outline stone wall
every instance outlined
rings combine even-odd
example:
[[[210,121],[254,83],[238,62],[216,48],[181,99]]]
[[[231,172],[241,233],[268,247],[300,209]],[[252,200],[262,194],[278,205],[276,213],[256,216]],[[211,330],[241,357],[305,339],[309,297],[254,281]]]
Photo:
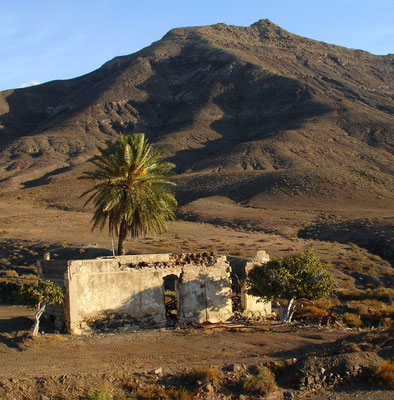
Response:
[[[89,329],[88,322],[101,318],[106,313],[116,313],[129,316],[142,323],[161,325],[166,323],[166,313],[164,299],[164,276],[175,275],[178,279],[177,291],[178,305],[178,321],[183,322],[216,322],[228,320],[232,315],[230,267],[225,257],[216,257],[208,253],[175,255],[167,254],[108,257],[91,260],[80,260],[62,261],[42,260],[39,264],[39,278],[52,280],[63,288],[65,293],[65,302],[62,307],[51,307],[48,311],[59,328],[62,322],[71,333],[78,334],[85,332]]]
[[[241,306],[243,310],[243,315],[250,317],[265,317],[271,315],[272,311],[271,306],[271,302],[264,302],[258,297],[247,294],[247,289],[244,284],[241,288]],[[260,265],[268,262],[270,258],[267,252],[263,251],[258,251],[254,259],[250,262],[246,263],[244,270],[244,274],[247,275],[250,270],[256,265]]]

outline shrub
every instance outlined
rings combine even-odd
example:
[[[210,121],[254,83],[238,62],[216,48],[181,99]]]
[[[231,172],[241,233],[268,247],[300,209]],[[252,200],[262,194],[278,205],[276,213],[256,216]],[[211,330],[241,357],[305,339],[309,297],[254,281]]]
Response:
[[[341,288],[336,290],[335,293],[339,299],[343,301],[356,300],[362,300],[371,299],[383,301],[389,303],[394,299],[394,289],[388,288],[382,286],[375,289],[368,289],[364,290],[356,289],[345,289]]]
[[[20,276],[20,281],[23,285],[25,283],[29,283],[36,282],[38,280],[37,276],[32,274],[27,274]]]
[[[296,318],[304,318],[307,320],[319,323],[321,322],[322,318],[328,316],[330,312],[329,311],[332,307],[340,303],[337,299],[319,299],[312,302],[306,301],[301,302],[301,306],[299,310],[295,314]]]
[[[216,368],[206,367],[195,367],[184,376],[185,380],[189,383],[196,383],[197,381],[201,381],[207,383],[212,383],[216,387],[219,383],[219,374],[217,369]]]
[[[16,272],[18,271],[12,270],[10,270],[10,269],[6,271],[6,276],[9,278],[16,278],[20,275]]]
[[[184,388],[171,388],[166,392],[170,400],[192,400],[195,398],[193,394],[189,391]]]
[[[289,255],[280,260],[273,260],[261,265],[255,265],[249,272],[247,276],[248,293],[252,295],[260,297],[266,301],[274,300],[279,307],[280,317],[282,323],[291,322],[294,312],[298,309],[302,299],[314,300],[325,297],[330,294],[334,286],[334,281],[330,274],[324,268],[318,257],[311,250],[307,250],[302,253],[297,253]],[[278,302],[279,299],[284,299],[288,301],[286,307],[281,306]]]
[[[157,399],[168,400],[168,397],[165,392],[164,388],[163,388],[159,386],[150,385],[139,388],[135,394],[136,394],[136,398],[140,400],[148,400]]]
[[[243,389],[247,392],[253,393],[257,393],[263,395],[265,395],[274,391],[278,390],[278,386],[276,385],[275,378],[272,372],[268,368],[264,367],[259,367],[256,375],[252,375],[246,376],[243,380],[242,385]]]
[[[294,357],[293,359],[289,359],[281,361],[270,361],[266,363],[265,362],[265,367],[269,369],[274,375],[275,378],[277,378],[285,371],[297,361]]]
[[[379,364],[373,369],[372,376],[372,381],[375,386],[388,388],[389,389],[394,389],[394,362],[383,362]]]
[[[350,303],[354,308],[366,324],[376,326],[385,326],[390,325],[390,321],[394,320],[394,307],[383,302],[376,300],[367,299],[362,301],[353,301]]]
[[[136,399],[141,400],[151,400],[155,399],[160,400],[193,400],[194,398],[193,394],[189,391],[183,388],[178,388],[172,387],[166,390],[162,387],[153,385],[149,385],[140,387],[134,382],[130,382],[125,386],[132,391],[131,396],[124,400],[132,400]]]
[[[89,393],[87,397],[87,400],[111,400],[113,397],[106,388],[98,388],[96,389],[92,389]]]
[[[22,284],[16,294],[17,302],[26,306],[32,309],[36,309],[35,321],[32,333],[33,336],[38,334],[40,319],[45,310],[47,305],[56,304],[62,304],[64,300],[64,297],[62,289],[49,280],[37,280],[36,282],[28,284]]]
[[[361,320],[359,316],[355,314],[351,313],[344,313],[342,319],[343,323],[347,326],[353,328],[358,328],[362,326],[363,325]]]
[[[328,311],[325,309],[316,306],[312,304],[311,305],[307,305],[302,308],[299,313],[300,316],[304,316],[307,320],[312,321],[316,323],[320,323],[323,317],[325,317],[328,315]]]

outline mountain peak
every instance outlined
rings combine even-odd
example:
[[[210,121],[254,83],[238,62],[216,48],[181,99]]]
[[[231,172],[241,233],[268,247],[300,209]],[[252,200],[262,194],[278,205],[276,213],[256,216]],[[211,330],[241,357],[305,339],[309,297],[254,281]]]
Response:
[[[293,35],[284,29],[270,21],[269,19],[261,19],[249,26],[253,28],[259,32],[261,38],[266,39],[281,39],[285,38],[289,39]]]
[[[134,54],[115,58],[96,71],[73,80],[52,83],[8,93],[0,92],[0,193],[13,189],[52,190],[51,198],[63,202],[63,192],[58,190],[63,181],[75,182],[74,178],[87,160],[96,153],[96,145],[123,133],[144,132],[150,140],[164,147],[165,153],[178,167],[178,194],[186,202],[201,196],[221,195],[256,204],[275,197],[279,187],[284,196],[304,196],[348,200],[358,196],[362,203],[367,195],[373,203],[382,197],[393,199],[392,187],[393,143],[392,134],[394,101],[391,96],[393,84],[393,69],[390,56],[383,57],[335,46],[294,35],[264,18],[248,27],[219,24],[207,26],[177,28],[170,31],[160,40]]]

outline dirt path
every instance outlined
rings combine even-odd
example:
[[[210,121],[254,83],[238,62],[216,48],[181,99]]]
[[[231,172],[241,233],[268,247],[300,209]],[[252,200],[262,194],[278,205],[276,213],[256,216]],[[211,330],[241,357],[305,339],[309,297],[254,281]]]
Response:
[[[45,335],[34,340],[21,340],[17,332],[11,333],[4,322],[8,320],[8,326],[23,328],[21,324],[25,323],[25,330],[29,324],[29,320],[22,316],[23,312],[19,307],[0,307],[0,320],[3,331],[0,335],[0,360],[1,364],[0,377],[28,377],[86,373],[93,374],[120,371],[146,371],[161,367],[166,371],[171,372],[199,365],[220,366],[236,363],[249,365],[258,363],[267,359],[283,359],[297,357],[307,350],[345,336],[347,332],[328,329],[283,327],[276,324],[265,326],[264,330],[244,329],[237,331],[230,331],[226,329],[192,329],[170,330],[157,329],[141,331],[133,333],[120,333],[79,337],[73,337],[69,335]]]

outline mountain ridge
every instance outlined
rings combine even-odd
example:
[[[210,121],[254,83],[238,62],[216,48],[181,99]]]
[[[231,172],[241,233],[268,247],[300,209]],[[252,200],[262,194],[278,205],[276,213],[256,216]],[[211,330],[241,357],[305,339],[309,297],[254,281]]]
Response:
[[[115,139],[118,132],[145,132],[151,141],[163,146],[165,156],[177,164],[178,195],[182,203],[209,196],[223,196],[258,206],[271,199],[283,196],[291,200],[303,197],[325,201],[368,201],[375,203],[393,199],[393,72],[394,55],[376,56],[362,50],[353,50],[297,36],[266,20],[261,20],[248,27],[239,27],[217,24],[209,26],[172,29],[160,40],[134,54],[116,57],[91,73],[67,81],[55,81],[29,88],[0,92],[0,190],[5,196],[21,191],[51,203],[80,207],[75,195],[58,193],[62,185],[73,184],[76,191],[80,189],[75,178],[96,151],[96,145],[109,138]]]

